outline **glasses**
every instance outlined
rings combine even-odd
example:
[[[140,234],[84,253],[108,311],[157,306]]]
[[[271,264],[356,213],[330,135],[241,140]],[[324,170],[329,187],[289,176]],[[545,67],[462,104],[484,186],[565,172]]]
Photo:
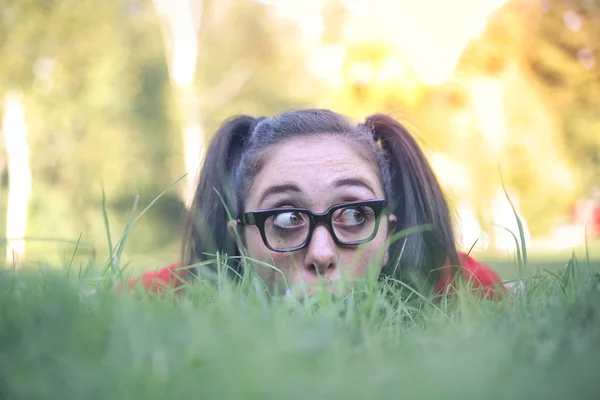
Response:
[[[254,225],[258,227],[264,243],[270,250],[277,252],[289,252],[299,250],[307,246],[311,239],[316,224],[325,224],[336,244],[346,246],[354,246],[369,242],[377,235],[381,215],[386,205],[385,199],[373,199],[375,200],[349,202],[332,206],[326,212],[318,214],[304,208],[279,208],[247,212],[238,217],[238,223],[245,225]]]

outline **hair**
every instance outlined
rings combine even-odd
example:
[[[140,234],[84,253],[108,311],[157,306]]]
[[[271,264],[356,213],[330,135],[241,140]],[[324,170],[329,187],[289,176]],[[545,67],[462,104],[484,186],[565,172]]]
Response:
[[[198,177],[199,181],[187,216],[182,251],[182,260],[185,265],[193,265],[210,259],[218,252],[235,258],[228,263],[233,276],[241,275],[241,263],[234,260],[240,256],[235,240],[228,231],[228,221],[244,211],[244,201],[256,175],[264,166],[269,154],[266,150],[271,146],[299,137],[321,137],[327,135],[335,135],[358,146],[379,173],[386,198],[397,218],[397,231],[429,225],[429,229],[417,230],[389,246],[389,262],[382,269],[382,275],[405,281],[416,274],[435,284],[439,278],[441,268],[447,260],[452,267],[459,264],[449,207],[433,171],[416,141],[401,123],[384,114],[371,115],[364,123],[355,124],[347,117],[328,110],[306,109],[279,114],[272,118],[255,118],[245,115],[234,117],[224,122],[213,137]]]

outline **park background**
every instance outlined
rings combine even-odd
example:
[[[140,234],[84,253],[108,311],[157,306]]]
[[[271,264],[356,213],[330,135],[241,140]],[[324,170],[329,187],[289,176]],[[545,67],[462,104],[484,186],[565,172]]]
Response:
[[[52,264],[75,258],[77,264],[104,263],[109,253],[104,209],[110,226],[112,242],[118,239],[132,217],[132,208],[139,200],[137,213],[187,172],[187,177],[165,193],[128,233],[123,259],[136,269],[151,270],[178,260],[184,211],[208,140],[223,119],[238,113],[265,116],[300,107],[325,107],[361,120],[375,112],[388,113],[401,121],[419,139],[456,211],[461,248],[499,267],[503,276],[510,276],[516,250],[514,238],[505,228],[520,236],[508,194],[525,226],[524,237],[531,259],[555,260],[562,266],[570,253],[588,247],[591,258],[600,259],[600,35],[600,2],[596,0],[425,0],[415,1],[303,0],[0,0],[0,238],[0,248],[8,266]]]

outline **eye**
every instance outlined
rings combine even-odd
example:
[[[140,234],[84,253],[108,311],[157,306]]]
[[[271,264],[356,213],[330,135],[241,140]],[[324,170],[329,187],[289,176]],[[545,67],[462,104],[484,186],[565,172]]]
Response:
[[[365,211],[362,207],[357,208],[348,208],[343,210],[336,219],[336,222],[347,225],[358,225],[363,223],[367,217]]]
[[[299,226],[303,224],[303,214],[296,212],[283,212],[277,215],[276,215],[274,219],[274,223],[277,227],[282,228],[293,228]]]

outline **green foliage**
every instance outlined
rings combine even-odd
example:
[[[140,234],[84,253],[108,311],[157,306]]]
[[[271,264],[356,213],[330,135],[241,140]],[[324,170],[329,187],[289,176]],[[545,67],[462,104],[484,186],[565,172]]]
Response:
[[[104,228],[100,212],[104,187],[109,219],[118,230],[126,225],[132,201],[139,195],[141,207],[184,173],[182,134],[170,85],[159,22],[151,1],[129,0],[0,0],[0,98],[8,90],[20,90],[24,95],[33,180],[27,236],[33,238],[61,238],[75,240],[83,232],[83,240],[103,253]],[[199,114],[208,137],[223,119],[235,113],[270,114],[299,105],[311,90],[292,25],[276,20],[267,5],[247,0],[242,2],[206,1],[200,38],[197,87],[200,98]],[[137,239],[128,247],[131,252],[139,255],[153,266],[155,262],[177,259],[184,207],[175,191],[166,195],[135,229]],[[56,242],[32,241],[28,245],[28,256],[34,259],[56,253]],[[0,213],[4,219],[5,197],[0,196]],[[246,76],[236,84],[239,74]]]
[[[39,237],[78,237],[81,228],[85,233],[85,240],[97,243],[102,236],[102,221],[96,221],[100,207],[101,185],[105,187],[117,221],[123,222],[126,210],[121,205],[140,192],[143,199],[167,184],[172,178],[162,172],[167,169],[168,155],[175,151],[177,142],[172,140],[164,98],[166,74],[160,36],[152,33],[159,28],[151,16],[152,9],[131,9],[138,2],[128,1],[19,1],[7,6],[4,16],[10,22],[3,25],[5,36],[0,51],[3,56],[0,75],[6,78],[0,88],[22,90],[25,99],[33,183],[28,231]],[[180,210],[151,224],[158,233],[165,230],[164,220],[179,219]],[[146,243],[163,239],[162,235],[142,237]],[[32,256],[37,257],[36,244],[31,242]]]
[[[271,115],[290,109],[308,105],[314,101],[319,85],[309,72],[302,47],[300,32],[294,23],[276,18],[272,9],[255,1],[245,0],[214,0],[205,2],[203,23],[200,29],[201,44],[199,50],[197,90],[198,89],[203,124],[209,136],[223,120],[237,114],[245,114],[254,116]]]
[[[372,79],[365,83],[350,74],[344,76],[345,84],[335,98],[335,104],[343,111],[361,118],[371,112],[387,112],[398,118],[419,138],[426,149],[444,153],[466,166],[472,178],[472,190],[463,190],[462,197],[468,198],[475,208],[490,209],[490,198],[496,193],[500,184],[497,169],[500,164],[504,170],[507,184],[518,193],[520,208],[533,236],[546,235],[558,223],[562,222],[576,200],[600,182],[600,133],[598,106],[600,99],[600,8],[598,2],[584,0],[572,1],[551,0],[543,1],[512,0],[492,14],[482,34],[472,39],[463,51],[452,80],[442,85],[428,86],[415,82],[408,65],[399,61],[395,64],[396,80],[378,81],[378,74],[383,61],[388,61],[390,57],[402,58],[392,44],[378,43],[343,44],[346,49],[346,71],[360,64]],[[506,127],[504,148],[499,149],[490,144],[478,125],[479,116],[471,96],[476,79],[488,79],[498,84],[501,91]],[[581,27],[573,32],[565,24],[566,12],[576,12],[581,20]],[[481,223],[486,224],[487,217],[483,214]],[[330,21],[339,22],[330,16]]]
[[[596,1],[577,0],[568,2],[558,1],[546,1],[541,7],[537,22],[532,28],[532,37],[529,43],[528,60],[538,79],[542,82],[562,119],[563,137],[568,146],[568,154],[577,166],[584,179],[587,186],[600,185],[600,116],[597,111],[600,97],[600,4]],[[573,22],[568,26],[569,16],[580,24]]]

